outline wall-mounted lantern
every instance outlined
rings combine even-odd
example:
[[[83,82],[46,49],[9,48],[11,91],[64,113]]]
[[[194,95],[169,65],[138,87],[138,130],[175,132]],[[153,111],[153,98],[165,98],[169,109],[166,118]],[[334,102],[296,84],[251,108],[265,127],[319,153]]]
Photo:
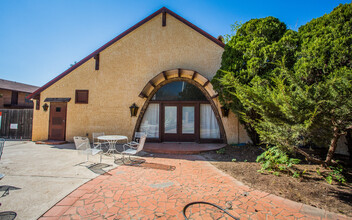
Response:
[[[137,104],[133,103],[129,108],[130,108],[131,117],[136,116],[138,111],[139,107],[135,105]]]
[[[42,107],[45,113],[48,109],[49,105],[46,103],[42,106]]]
[[[221,112],[223,117],[228,117],[229,112],[229,108],[225,106],[221,106]]]

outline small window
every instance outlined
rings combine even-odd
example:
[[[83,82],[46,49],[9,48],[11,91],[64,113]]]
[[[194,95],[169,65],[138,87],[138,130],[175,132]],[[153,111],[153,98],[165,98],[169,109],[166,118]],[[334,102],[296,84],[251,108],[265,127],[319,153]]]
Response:
[[[32,100],[28,99],[27,98],[28,95],[30,95],[30,93],[26,93],[25,96],[25,103],[33,103]]]
[[[88,104],[88,90],[76,90],[75,103]]]
[[[56,107],[56,112],[61,112],[61,107]]]

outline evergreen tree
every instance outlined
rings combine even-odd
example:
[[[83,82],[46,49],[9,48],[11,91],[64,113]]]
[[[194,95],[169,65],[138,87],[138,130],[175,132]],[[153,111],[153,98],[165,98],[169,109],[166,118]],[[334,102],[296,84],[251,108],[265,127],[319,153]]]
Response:
[[[275,62],[282,60],[285,56],[285,63],[287,67],[292,68],[294,63],[294,54],[297,47],[298,37],[296,32],[287,29],[286,25],[273,16],[261,19],[253,19],[240,26],[237,23],[234,27],[238,28],[236,33],[226,45],[222,58],[221,68],[214,77],[212,81],[214,88],[219,94],[219,99],[222,104],[230,108],[239,118],[241,122],[245,127],[249,136],[254,144],[259,144],[259,137],[252,124],[244,120],[244,116],[251,118],[253,120],[257,119],[259,116],[253,109],[244,107],[242,102],[236,96],[237,88],[227,84],[225,79],[227,74],[234,77],[239,80],[241,84],[246,85],[250,84],[254,77],[259,77],[265,79],[270,79],[272,72],[276,67]]]
[[[322,133],[326,134],[322,140],[326,142],[329,138],[329,144],[323,144],[329,146],[329,150],[325,162],[330,163],[336,148],[338,139],[343,135],[347,133],[347,131],[352,125],[352,4],[339,5],[330,13],[316,19],[299,28],[299,34],[301,41],[301,48],[297,56],[297,61],[295,65],[295,70],[297,77],[299,77],[308,85],[312,85],[317,87],[317,91],[316,96],[311,97],[319,103],[319,110],[322,115],[322,119],[325,123],[325,127],[320,127]]]
[[[298,33],[286,29],[286,26],[275,18],[255,19],[244,24],[226,46],[222,59],[222,66],[213,80],[215,87],[219,93],[221,102],[230,106],[232,111],[238,114],[247,127],[252,128],[259,134],[262,142],[285,149],[298,151],[314,162],[325,164],[330,164],[340,136],[347,133],[352,127],[352,4],[345,4],[337,7],[329,14],[313,20],[300,28]],[[312,144],[329,148],[325,161],[315,158],[303,151],[298,146]]]

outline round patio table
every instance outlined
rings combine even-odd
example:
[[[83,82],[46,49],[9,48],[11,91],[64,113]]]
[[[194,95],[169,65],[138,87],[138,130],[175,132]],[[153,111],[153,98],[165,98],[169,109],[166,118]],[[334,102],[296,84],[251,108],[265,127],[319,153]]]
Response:
[[[128,140],[127,136],[117,135],[103,135],[105,136],[101,136],[97,137],[97,139],[103,141],[107,141],[109,143],[109,147],[106,153],[106,154],[110,154],[116,152],[116,153],[120,153],[120,152],[116,150],[115,146],[117,142],[122,141],[126,141],[127,144]],[[115,155],[114,156],[115,158]]]

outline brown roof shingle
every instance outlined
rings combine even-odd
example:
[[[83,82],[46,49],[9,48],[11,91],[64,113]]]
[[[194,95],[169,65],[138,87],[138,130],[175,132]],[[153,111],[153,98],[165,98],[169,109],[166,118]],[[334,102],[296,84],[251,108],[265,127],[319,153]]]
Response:
[[[39,87],[31,85],[20,83],[12,81],[1,79],[0,80],[0,89],[12,90],[22,92],[32,93],[39,88]]]

